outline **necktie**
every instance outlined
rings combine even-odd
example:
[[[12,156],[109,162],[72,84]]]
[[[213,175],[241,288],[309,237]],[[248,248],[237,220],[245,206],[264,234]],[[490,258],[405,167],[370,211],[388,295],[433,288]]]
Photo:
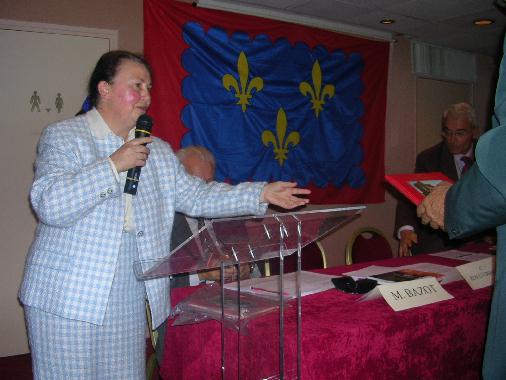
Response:
[[[464,163],[464,167],[462,169],[461,175],[463,175],[469,170],[472,165],[474,161],[470,157],[464,156],[462,158],[461,156],[461,161],[465,162]]]
[[[197,218],[198,224],[198,228],[199,230],[203,227],[205,226],[205,219],[203,217],[199,217]]]

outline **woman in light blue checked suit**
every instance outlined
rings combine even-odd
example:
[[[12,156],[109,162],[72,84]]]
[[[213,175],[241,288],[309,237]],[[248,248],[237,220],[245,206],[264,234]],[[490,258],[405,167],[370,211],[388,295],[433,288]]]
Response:
[[[145,375],[145,298],[149,298],[154,328],[163,322],[169,313],[169,278],[140,282],[133,274],[133,261],[162,257],[167,252],[175,211],[192,216],[217,217],[265,213],[268,202],[289,209],[306,204],[307,200],[296,196],[308,194],[309,190],[296,188],[296,183],[245,183],[234,186],[214,182],[208,183],[187,174],[167,143],[152,137],[134,138],[134,128],[137,120],[150,106],[151,71],[143,57],[124,51],[113,51],[102,55],[91,76],[88,89],[92,109],[83,115],[50,125],[43,132],[40,139],[30,200],[39,221],[27,259],[19,297],[24,306],[33,364],[34,378],[39,379],[142,379]],[[123,193],[127,170],[136,166],[143,166],[141,179],[136,197]]]

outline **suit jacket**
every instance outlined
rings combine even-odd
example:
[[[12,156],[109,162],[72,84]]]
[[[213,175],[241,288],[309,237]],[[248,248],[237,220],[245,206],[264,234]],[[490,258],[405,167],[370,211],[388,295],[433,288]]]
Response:
[[[23,280],[19,292],[19,298],[22,303],[66,318],[101,324],[104,318],[120,245],[125,215],[124,183],[118,183],[107,158],[124,143],[122,138],[111,133],[101,138],[94,137],[85,114],[71,119],[49,125],[41,135],[35,167],[35,176],[30,195],[31,204],[39,222],[27,258]],[[168,144],[154,137],[146,165],[143,169],[137,195],[133,199],[136,228],[135,232],[140,260],[159,259],[168,254],[174,213],[179,211],[192,216],[216,217],[264,213],[267,205],[258,203],[264,183],[248,183],[232,186],[221,183],[208,183],[187,174]],[[169,278],[146,280],[146,290],[152,311],[153,327],[157,326],[165,320],[170,310]]]
[[[418,243],[413,245],[411,249],[413,254],[439,251],[449,249],[455,247],[458,243],[449,239],[447,234],[440,230],[436,230],[422,224],[416,213],[416,207],[407,200],[403,198],[399,200],[396,211],[395,234],[397,234],[398,229],[405,225],[413,226],[418,236]],[[448,150],[445,143],[442,142],[422,152],[416,157],[415,173],[431,172],[440,171],[454,181],[458,181],[458,176],[454,161],[453,155]]]
[[[184,215],[180,213],[176,212],[174,218],[173,227],[171,235],[171,251],[176,248],[190,237],[192,236],[192,232]],[[189,276],[188,274],[179,274],[170,277],[170,283],[171,289],[174,288],[185,287],[190,285]]]

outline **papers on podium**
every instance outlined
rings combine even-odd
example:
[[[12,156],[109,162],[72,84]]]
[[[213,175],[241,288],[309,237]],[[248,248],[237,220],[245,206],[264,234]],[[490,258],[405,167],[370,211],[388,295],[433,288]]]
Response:
[[[244,327],[251,320],[259,316],[279,309],[279,275],[262,278],[256,278],[240,281],[241,291],[237,292],[238,282],[231,282],[224,285],[223,317],[227,327],[232,328],[237,328],[239,323]],[[218,283],[206,285],[178,304],[172,312],[172,317],[177,316],[177,320],[172,325],[179,325],[200,322],[210,319],[221,320],[222,315],[221,300],[221,289]],[[299,278],[301,296],[318,293],[334,287],[331,281],[334,276],[305,271],[301,271]],[[283,289],[284,301],[295,298],[297,294],[296,272],[284,274],[283,279],[284,284]]]
[[[330,280],[336,276],[305,271],[301,271],[299,276],[301,296],[313,294],[328,290],[335,287]],[[241,293],[258,294],[256,295],[279,297],[279,275],[269,276],[269,277],[244,280],[240,282],[241,289]],[[296,272],[284,274],[283,279],[284,281],[283,292],[284,297],[290,299],[296,297]],[[237,290],[237,282],[225,284],[225,288],[233,290]]]
[[[175,306],[170,315],[177,318],[173,325],[180,325],[200,322],[211,319],[222,320],[221,288],[219,284],[215,283],[205,285],[187,298]],[[223,312],[223,317],[227,327],[233,328],[237,328],[239,322],[243,327],[252,319],[279,309],[279,304],[277,300],[246,293],[238,293],[237,291],[229,289],[224,289]]]

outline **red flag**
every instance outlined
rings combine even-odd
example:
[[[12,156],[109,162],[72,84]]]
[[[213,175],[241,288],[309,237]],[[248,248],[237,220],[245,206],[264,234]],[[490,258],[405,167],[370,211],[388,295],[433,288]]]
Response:
[[[294,179],[312,189],[311,204],[370,203],[383,201],[385,115],[389,44],[298,25],[266,19],[199,8],[175,1],[144,0],[145,54],[153,68],[154,76],[153,99],[150,111],[155,120],[154,134],[166,140],[177,150],[180,146],[197,143],[208,147],[217,157],[219,179],[232,181],[255,179],[271,180],[280,179]],[[278,52],[283,48],[292,58],[280,72],[291,72],[288,67],[293,61],[307,71],[304,82],[311,86],[316,74],[320,73],[323,88],[326,79],[334,91],[329,91],[319,114],[315,109],[314,96],[311,104],[308,88],[294,88],[293,95],[286,95],[292,106],[283,105],[281,99],[268,95],[276,92],[269,85],[277,80],[268,77],[275,70],[268,67],[262,76],[260,67],[254,63],[261,62],[265,66],[264,51],[259,55],[259,41]],[[239,60],[241,56],[243,66],[250,70],[248,81],[255,75],[263,79],[264,86],[252,91],[249,101],[244,101],[241,107],[228,80],[228,89],[221,84],[222,74],[239,67]],[[286,125],[285,136],[295,133],[289,144],[281,144],[279,125]],[[354,96],[345,85],[349,80],[355,80],[360,93]],[[353,127],[357,129],[349,135],[354,139],[352,146],[340,142],[343,136],[347,137]],[[347,116],[350,109],[355,111],[355,119],[348,125]],[[206,71],[202,69],[203,61],[212,61],[211,68]],[[301,61],[309,55],[317,58],[306,65]],[[337,67],[332,58],[340,54],[341,64]],[[206,79],[211,76],[201,74],[219,72],[216,78]],[[341,127],[337,137],[330,132]],[[233,126],[225,125],[227,119],[233,120]],[[214,116],[225,112],[231,112],[229,116]],[[357,65],[350,65],[358,56]],[[324,118],[333,112],[334,117]],[[285,83],[290,78],[277,81]],[[228,56],[235,58],[228,63]],[[309,124],[314,129],[308,132]],[[202,52],[205,47],[212,50]],[[240,145],[241,151],[234,151]],[[219,134],[222,141],[217,143]]]

